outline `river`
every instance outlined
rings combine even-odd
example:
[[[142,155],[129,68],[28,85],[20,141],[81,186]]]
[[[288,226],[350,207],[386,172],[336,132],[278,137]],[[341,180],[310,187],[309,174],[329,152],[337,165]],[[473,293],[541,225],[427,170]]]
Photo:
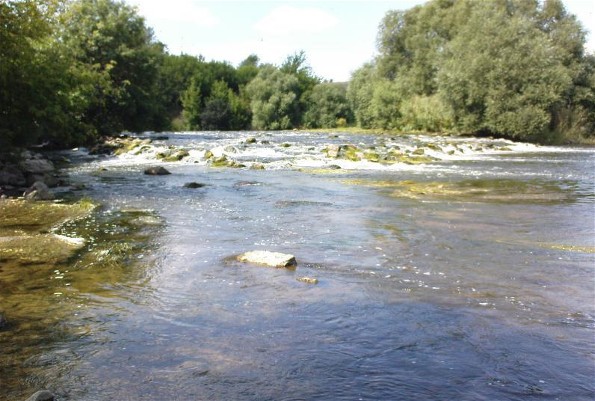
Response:
[[[192,132],[157,137],[143,149],[117,156],[89,156],[82,148],[63,154],[72,161],[64,170],[81,191],[63,196],[89,197],[103,205],[95,218],[68,227],[92,244],[83,255],[58,268],[28,267],[40,273],[10,280],[4,271],[0,281],[14,286],[0,295],[0,308],[13,323],[0,333],[1,399],[24,399],[40,388],[48,388],[62,400],[519,400],[594,400],[595,391],[595,149],[542,147],[499,140],[421,136],[388,136],[294,132]],[[294,254],[298,264],[295,270],[240,264],[233,256],[254,249]],[[333,157],[332,153],[348,143],[369,154],[390,149],[432,157],[425,163],[379,162],[374,157]],[[115,245],[127,247],[126,259],[115,265],[97,263],[89,254],[103,243],[94,256],[112,254]],[[110,218],[131,214],[145,223],[130,235]],[[178,162],[156,161],[155,154],[184,148],[188,155]],[[208,152],[245,166],[215,168],[205,158]],[[153,177],[141,173],[147,165],[163,165],[173,174]],[[298,281],[300,277],[316,278],[316,285]],[[199,188],[184,187],[189,182],[199,183]]]

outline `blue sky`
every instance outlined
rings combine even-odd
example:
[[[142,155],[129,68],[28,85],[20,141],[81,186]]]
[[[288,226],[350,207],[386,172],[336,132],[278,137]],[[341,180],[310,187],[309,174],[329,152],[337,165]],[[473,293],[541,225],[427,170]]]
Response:
[[[261,0],[125,0],[130,4],[137,6],[140,14],[145,17],[148,25],[154,29],[156,38],[168,46],[169,53],[178,54],[202,55],[207,60],[227,61],[235,66],[251,54],[255,54],[265,63],[281,64],[287,56],[303,50],[314,73],[322,78],[337,81],[346,81],[350,78],[351,72],[373,58],[376,53],[375,43],[379,23],[387,11],[393,9],[405,10],[426,1],[420,0],[333,0],[319,1],[309,0],[295,1]],[[565,0],[567,10],[577,16],[587,30],[595,28],[595,0]],[[592,53],[595,48],[595,35],[589,35],[587,49]]]

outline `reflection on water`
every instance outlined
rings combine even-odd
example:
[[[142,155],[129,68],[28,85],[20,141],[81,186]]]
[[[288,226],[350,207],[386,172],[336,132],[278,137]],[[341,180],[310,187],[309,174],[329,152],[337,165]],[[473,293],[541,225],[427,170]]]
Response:
[[[0,275],[3,291],[0,307],[11,323],[0,332],[2,392],[10,399],[23,399],[39,388],[48,387],[62,399],[83,400],[191,399],[202,400],[392,400],[397,399],[460,400],[594,399],[594,316],[594,151],[544,148],[525,153],[485,154],[439,161],[428,165],[372,169],[366,160],[341,169],[304,168],[328,143],[379,141],[366,137],[330,137],[282,133],[267,137],[275,154],[266,170],[214,169],[202,163],[169,163],[172,176],[145,177],[136,159],[105,160],[72,166],[71,178],[89,184],[85,193],[105,206],[90,218],[64,226],[61,234],[87,238],[87,246],[76,259],[57,267],[26,266],[28,275],[16,274],[2,264]],[[293,253],[299,262],[296,271],[229,263],[229,256],[256,249]],[[246,138],[212,134],[172,135],[170,143],[191,150],[233,144],[239,149]],[[457,144],[461,149],[490,148],[484,141]],[[295,280],[304,276],[319,279],[314,285]],[[193,189],[184,186],[187,182],[206,184]]]

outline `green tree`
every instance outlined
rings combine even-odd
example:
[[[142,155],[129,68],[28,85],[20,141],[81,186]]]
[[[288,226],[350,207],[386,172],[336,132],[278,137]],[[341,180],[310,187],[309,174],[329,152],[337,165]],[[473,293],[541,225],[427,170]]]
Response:
[[[293,75],[284,73],[272,65],[267,65],[260,68],[258,75],[247,85],[246,90],[247,94],[251,100],[252,122],[253,129],[269,129],[274,130],[294,128],[293,118],[297,115],[298,103],[299,80]]]
[[[202,99],[201,98],[200,86],[197,84],[195,79],[193,78],[188,88],[181,94],[181,101],[183,108],[183,112],[182,114],[186,129],[191,130],[196,130],[200,129],[200,116]]]
[[[204,60],[193,56],[183,54],[177,55],[166,54],[159,70],[158,89],[160,95],[159,100],[163,105],[169,120],[174,120],[180,117],[183,109],[182,100],[182,93],[189,88],[192,78],[199,65]]]
[[[453,108],[456,118],[455,122],[460,130],[471,132],[486,132],[534,141],[547,136],[552,121],[550,112],[562,99],[564,93],[571,87],[572,81],[567,68],[562,64],[560,54],[547,38],[525,14],[510,14],[510,9],[503,7],[497,8],[488,2],[475,7],[471,18],[455,39],[450,42],[446,51],[447,59],[439,76],[439,86],[442,96]]]
[[[81,99],[86,77],[77,73],[78,65],[69,57],[62,42],[56,39],[55,30],[57,25],[56,18],[64,6],[63,1],[53,0],[30,1],[24,0],[10,2],[0,1],[0,150],[4,151],[13,146],[26,146],[43,141],[61,147],[83,143],[93,137],[93,128],[83,123],[81,116],[86,99]]]
[[[309,96],[308,103],[308,108],[303,118],[304,125],[309,128],[332,128],[337,127],[340,119],[346,123],[352,122],[353,118],[346,96],[346,84],[325,82],[314,86]]]
[[[294,90],[297,100],[296,106],[294,109],[293,114],[289,116],[293,126],[298,126],[302,123],[301,119],[308,108],[308,98],[313,88],[322,81],[319,78],[313,74],[311,67],[307,64],[307,59],[304,51],[301,51],[288,56],[279,69],[281,72],[292,76],[296,78],[298,83]]]
[[[87,120],[103,134],[111,134],[125,129],[137,131],[148,129],[157,129],[166,123],[164,110],[160,102],[157,84],[158,73],[164,54],[163,46],[154,40],[152,30],[146,26],[143,18],[139,16],[134,8],[123,3],[112,0],[77,0],[71,4],[63,15],[62,30],[62,41],[72,53],[73,58],[88,67],[89,73],[97,75],[97,84],[86,114]]]
[[[354,71],[349,82],[346,95],[358,126],[364,128],[372,128],[374,124],[374,115],[372,109],[372,100],[374,96],[374,83],[376,79],[376,68],[374,63],[367,63],[355,71]]]
[[[258,73],[259,69],[259,57],[253,54],[248,56],[245,60],[241,62],[236,70],[237,81],[239,86],[244,86],[248,84],[251,80],[255,78]]]
[[[225,81],[219,80],[214,83],[211,89],[211,93],[205,104],[204,108],[200,115],[202,129],[209,130],[228,130],[232,128],[232,116],[231,97],[234,96],[233,91],[230,89]]]
[[[385,128],[434,130],[451,129],[466,133],[485,133],[541,142],[561,141],[571,135],[584,137],[593,131],[594,99],[592,56],[584,56],[584,32],[574,16],[567,14],[560,0],[537,1],[533,0],[433,0],[407,11],[389,11],[381,22],[378,38],[379,55],[373,65],[356,71],[347,93],[359,125]]]

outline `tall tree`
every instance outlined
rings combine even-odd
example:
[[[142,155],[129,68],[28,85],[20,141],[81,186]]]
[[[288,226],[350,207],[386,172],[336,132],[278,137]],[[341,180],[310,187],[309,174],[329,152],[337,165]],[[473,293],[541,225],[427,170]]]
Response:
[[[293,75],[285,73],[273,66],[269,65],[260,68],[258,75],[247,85],[246,91],[251,100],[252,120],[252,127],[255,129],[267,129],[276,130],[293,128],[294,124],[292,120],[297,113],[298,105],[299,80]]]
[[[154,40],[152,30],[146,26],[143,18],[139,16],[134,8],[122,2],[111,0],[78,0],[71,4],[63,17],[62,40],[71,51],[74,58],[88,67],[89,73],[98,77],[92,104],[87,109],[87,119],[104,134],[111,134],[125,129],[137,131],[148,129],[156,129],[165,123],[163,118],[165,114],[161,104],[155,100],[159,99],[157,88],[158,69],[161,65],[164,52],[162,45]]]
[[[534,0],[433,0],[407,11],[389,11],[381,23],[378,39],[379,54],[373,69],[359,70],[354,74],[349,93],[359,124],[404,129],[453,129],[459,132],[499,135],[540,142],[552,142],[569,135],[584,136],[593,131],[594,94],[591,56],[584,56],[584,32],[574,17],[567,14],[561,0],[548,0],[541,2]]]
[[[352,121],[353,117],[346,96],[346,85],[341,83],[336,83],[324,82],[313,87],[308,99],[308,108],[303,118],[304,125],[309,128],[334,128],[341,124],[346,124]]]
[[[296,106],[292,115],[289,116],[293,126],[298,126],[302,123],[301,119],[308,108],[308,98],[313,88],[322,81],[314,74],[311,68],[307,63],[306,55],[304,51],[301,51],[288,56],[281,66],[280,69],[281,72],[297,78],[298,85],[294,90],[297,100]]]

